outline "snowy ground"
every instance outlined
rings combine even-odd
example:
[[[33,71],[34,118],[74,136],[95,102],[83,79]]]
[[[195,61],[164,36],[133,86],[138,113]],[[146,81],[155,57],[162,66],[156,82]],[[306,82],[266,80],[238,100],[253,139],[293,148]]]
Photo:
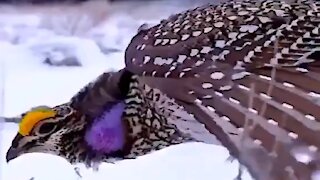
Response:
[[[4,89],[4,102],[0,104],[3,111],[0,115],[10,117],[15,116],[36,105],[47,105],[52,106],[66,101],[83,86],[104,71],[112,69],[119,69],[124,66],[123,59],[123,51],[127,42],[134,33],[139,23],[133,22],[129,17],[117,15],[117,18],[110,18],[107,23],[90,31],[87,35],[80,38],[63,35],[59,35],[54,31],[39,28],[39,17],[34,15],[24,16],[12,15],[0,15],[0,88]],[[231,180],[236,177],[238,164],[227,161],[228,153],[223,147],[195,143],[171,147],[134,160],[123,161],[115,164],[103,164],[97,173],[80,166],[82,178],[87,180],[118,179],[145,180],[153,179],[184,180],[208,179]],[[9,164],[5,164],[5,154],[17,129],[16,124],[5,124],[2,130],[0,156],[0,180],[27,180],[33,177],[37,180],[68,180],[79,179],[75,172],[74,167],[70,165],[63,159],[53,156],[41,154],[31,154],[25,155],[13,161]],[[82,67],[54,67],[43,64],[44,56],[44,51],[48,51],[45,47],[64,46],[74,53],[81,63]],[[115,47],[121,51],[107,54],[103,53],[92,39],[100,39],[107,48]],[[247,173],[242,179],[250,179]]]

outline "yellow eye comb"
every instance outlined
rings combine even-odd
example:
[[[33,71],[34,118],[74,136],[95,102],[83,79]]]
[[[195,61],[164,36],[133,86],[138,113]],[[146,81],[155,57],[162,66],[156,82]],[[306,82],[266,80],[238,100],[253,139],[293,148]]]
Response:
[[[40,121],[44,119],[54,117],[56,114],[56,112],[50,109],[37,109],[27,113],[22,119],[19,125],[19,133],[24,136],[29,135],[34,126]]]

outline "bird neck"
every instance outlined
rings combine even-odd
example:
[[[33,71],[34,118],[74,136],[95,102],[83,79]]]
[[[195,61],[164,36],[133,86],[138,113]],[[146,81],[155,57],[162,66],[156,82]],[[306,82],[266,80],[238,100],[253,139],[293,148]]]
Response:
[[[125,107],[124,102],[120,102],[113,105],[111,108],[105,109],[101,116],[97,117],[94,121],[92,125],[87,131],[85,135],[85,140],[88,146],[94,151],[101,154],[105,154],[114,152],[122,149],[125,144],[125,131],[122,119],[122,115],[124,111]]]

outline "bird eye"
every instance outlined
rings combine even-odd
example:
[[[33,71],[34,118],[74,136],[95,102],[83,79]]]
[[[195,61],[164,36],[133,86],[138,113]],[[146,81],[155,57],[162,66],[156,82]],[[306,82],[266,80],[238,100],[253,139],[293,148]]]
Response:
[[[47,123],[45,123],[40,126],[38,132],[38,133],[43,134],[48,134],[54,131],[56,127],[56,124],[51,122]]]

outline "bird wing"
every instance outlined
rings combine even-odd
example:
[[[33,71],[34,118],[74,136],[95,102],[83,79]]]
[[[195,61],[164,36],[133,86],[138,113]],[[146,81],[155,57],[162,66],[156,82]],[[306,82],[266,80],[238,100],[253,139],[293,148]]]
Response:
[[[142,30],[134,37],[128,46],[125,55],[126,69],[134,74],[138,74],[145,83],[160,90],[176,100],[190,113],[212,133],[216,135],[223,145],[227,147],[232,155],[239,159],[257,179],[310,179],[313,172],[319,168],[320,128],[320,45],[319,33],[320,21],[319,2],[300,0],[290,2],[265,0],[259,1],[226,2],[220,5],[208,5],[174,15],[151,28]],[[302,153],[308,156],[309,160],[300,158]],[[214,118],[216,114],[221,118]]]

